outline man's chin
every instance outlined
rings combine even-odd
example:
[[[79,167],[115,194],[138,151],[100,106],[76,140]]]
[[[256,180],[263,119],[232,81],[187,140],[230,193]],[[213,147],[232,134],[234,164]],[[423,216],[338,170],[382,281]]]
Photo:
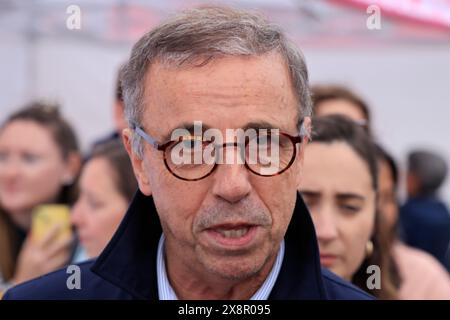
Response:
[[[204,255],[199,257],[201,262],[209,274],[219,277],[225,280],[236,281],[241,281],[258,275],[265,266],[268,259],[266,257],[255,255],[245,255],[223,256],[206,256]]]
[[[259,274],[263,266],[254,266],[242,267],[242,265],[231,265],[226,267],[222,266],[211,266],[208,268],[211,273],[225,280],[234,281],[242,281],[254,277]]]

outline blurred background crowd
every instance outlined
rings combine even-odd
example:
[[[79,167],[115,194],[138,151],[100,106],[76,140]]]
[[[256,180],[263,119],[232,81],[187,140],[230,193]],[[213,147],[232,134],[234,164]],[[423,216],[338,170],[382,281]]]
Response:
[[[298,188],[310,210],[316,229],[322,265],[381,299],[450,299],[450,215],[447,205],[450,199],[450,183],[446,180],[450,154],[448,116],[450,112],[450,0],[395,1],[260,0],[214,1],[258,11],[282,27],[304,53],[309,69],[314,105],[312,141],[305,151],[303,181]],[[126,60],[132,45],[143,33],[172,13],[208,1],[150,1],[128,0],[96,1],[18,1],[0,0],[0,83],[4,93],[0,97],[0,293],[11,286],[71,264],[98,256],[115,232],[137,187],[130,161],[120,139],[120,131],[126,127],[120,84],[120,67]],[[381,288],[367,288],[367,267],[377,265],[381,272]],[[367,21],[375,13],[366,11],[370,4],[376,4],[380,12],[379,28],[369,28]],[[38,231],[51,216],[68,216],[40,236]],[[73,29],[67,22],[79,13],[81,24]],[[68,222],[70,231],[63,234]]]

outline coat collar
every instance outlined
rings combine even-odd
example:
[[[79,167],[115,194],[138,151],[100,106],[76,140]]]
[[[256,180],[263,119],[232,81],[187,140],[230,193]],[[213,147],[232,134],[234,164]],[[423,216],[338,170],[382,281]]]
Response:
[[[162,231],[160,221],[152,198],[137,191],[135,196],[122,222],[112,239],[96,261],[91,270],[100,277],[124,290],[137,299],[145,299],[158,300],[156,264],[157,248]],[[298,194],[293,215],[285,237],[285,253],[282,267],[269,299],[322,299],[326,297],[321,273],[317,242],[313,225],[308,211],[300,195]]]

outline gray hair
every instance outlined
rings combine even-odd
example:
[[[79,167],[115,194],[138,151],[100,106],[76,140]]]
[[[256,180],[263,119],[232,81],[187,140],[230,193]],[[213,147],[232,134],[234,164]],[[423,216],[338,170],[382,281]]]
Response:
[[[146,34],[134,45],[128,62],[121,71],[121,82],[125,106],[125,116],[131,129],[141,124],[144,107],[144,83],[146,72],[151,64],[157,62],[177,67],[187,64],[194,66],[201,66],[213,59],[225,56],[257,56],[272,52],[279,52],[288,66],[293,87],[299,101],[299,123],[302,118],[311,115],[312,105],[308,81],[308,71],[302,54],[285,36],[279,27],[270,23],[259,15],[245,11],[224,7],[203,7],[185,11],[164,22]],[[140,138],[137,134],[133,134],[132,145],[136,154],[142,157],[143,149]],[[305,134],[305,130],[298,123],[301,134]]]

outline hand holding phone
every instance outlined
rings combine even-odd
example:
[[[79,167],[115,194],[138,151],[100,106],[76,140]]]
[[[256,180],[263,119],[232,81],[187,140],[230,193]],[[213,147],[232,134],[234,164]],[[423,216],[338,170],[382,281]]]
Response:
[[[42,205],[35,208],[32,219],[32,236],[34,241],[41,242],[50,233],[52,229],[57,228],[58,230],[54,240],[59,241],[72,237],[72,231],[70,221],[70,211],[69,207],[65,205],[52,204],[50,205]]]
[[[62,267],[69,262],[73,240],[70,222],[70,213],[68,207],[59,205],[46,205],[35,208],[33,215],[31,230],[19,254],[16,270],[13,280],[15,284],[37,277],[55,270]]]

